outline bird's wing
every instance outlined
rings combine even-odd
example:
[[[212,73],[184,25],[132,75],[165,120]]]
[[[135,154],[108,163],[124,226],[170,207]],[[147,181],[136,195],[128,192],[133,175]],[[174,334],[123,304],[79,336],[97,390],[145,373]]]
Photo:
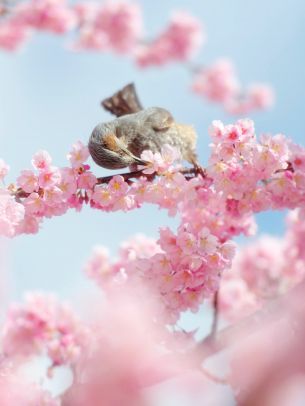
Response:
[[[171,113],[165,109],[156,107],[151,107],[153,108],[146,109],[148,115],[145,121],[145,123],[151,127],[154,131],[159,132],[165,132],[171,128],[174,124],[174,119]]]
[[[130,83],[114,94],[110,97],[103,100],[101,104],[105,109],[113,114],[118,117],[128,114],[135,113],[143,109],[138,97],[136,91],[134,84]]]

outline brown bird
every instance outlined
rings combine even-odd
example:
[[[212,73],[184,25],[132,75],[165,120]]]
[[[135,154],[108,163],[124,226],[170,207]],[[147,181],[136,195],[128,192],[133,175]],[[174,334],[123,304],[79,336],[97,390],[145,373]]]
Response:
[[[160,152],[163,145],[168,144],[177,148],[185,160],[196,165],[197,161],[195,150],[196,144],[196,134],[194,129],[190,126],[176,123],[170,112],[163,108],[157,107],[143,108],[139,101],[133,84],[129,84],[109,98],[104,100],[102,104],[104,108],[119,117],[109,122],[98,124],[94,129],[90,137],[88,145],[89,151],[94,161],[100,166],[110,169],[118,169],[138,165],[147,165],[147,162],[140,159],[141,153],[145,150],[150,150],[153,152]]]

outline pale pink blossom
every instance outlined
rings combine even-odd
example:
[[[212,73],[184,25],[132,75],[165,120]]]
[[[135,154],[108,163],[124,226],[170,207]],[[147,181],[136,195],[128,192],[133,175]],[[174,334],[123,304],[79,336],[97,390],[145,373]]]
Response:
[[[108,188],[109,191],[114,198],[115,198],[126,195],[126,193],[128,189],[128,184],[125,182],[123,177],[117,175],[113,177],[109,183]]]
[[[86,263],[84,270],[88,277],[94,279],[97,283],[103,287],[111,280],[116,272],[115,267],[111,264],[108,250],[103,247],[95,247],[90,258]]]
[[[198,51],[204,40],[204,36],[202,26],[198,20],[194,17],[185,12],[176,12],[172,17],[168,26],[159,36],[150,43],[147,44],[140,47],[137,52],[137,62],[142,68],[151,65],[163,65],[170,62],[177,61],[184,61],[188,60]]]
[[[158,152],[154,153],[149,150],[142,152],[141,157],[144,160],[150,163],[143,169],[143,173],[148,174],[159,173],[163,173],[170,169],[174,162],[181,160],[181,156],[177,148],[171,146],[167,144],[162,146],[161,153]]]
[[[68,307],[58,302],[55,297],[37,293],[26,296],[26,304],[11,306],[5,325],[2,341],[3,350],[6,355],[13,358],[24,357],[40,354],[45,349],[52,362],[52,366],[56,366],[64,364],[71,365],[80,357],[81,350],[88,342],[87,329],[76,317]]]
[[[38,190],[38,178],[34,173],[32,170],[23,170],[20,175],[17,179],[17,185],[21,188],[27,193],[31,193]]]
[[[152,174],[156,172],[158,172],[159,168],[163,168],[163,160],[161,154],[158,152],[154,153],[149,150],[145,150],[147,151],[142,152],[141,157],[144,160],[149,162],[149,164],[145,167],[144,168],[143,173],[148,174]]]
[[[84,162],[88,159],[89,155],[89,152],[87,146],[86,146],[80,141],[79,141],[74,144],[73,144],[71,152],[67,155],[67,157],[71,164],[73,168],[78,168],[82,166]]]
[[[253,84],[249,87],[248,91],[248,95],[250,102],[252,105],[254,109],[267,109],[273,106],[275,97],[274,92],[274,91],[269,85],[263,84],[257,83],[259,84]]]
[[[16,7],[14,19],[19,24],[23,24],[29,27],[39,30],[46,30],[58,34],[62,34],[72,29],[76,24],[76,16],[72,8],[67,5],[65,1],[61,0],[30,0],[30,1],[22,3]]]
[[[63,193],[62,191],[59,187],[55,186],[54,187],[50,187],[46,189],[45,188],[43,199],[47,206],[57,206],[61,204],[63,199]]]
[[[216,102],[224,103],[233,99],[240,93],[240,84],[237,78],[234,66],[230,60],[224,59],[220,59],[210,66],[203,68],[197,73],[196,72],[192,86],[193,91],[198,94],[204,96],[209,100]]]
[[[38,170],[41,171],[45,170],[49,168],[52,162],[52,159],[50,155],[47,151],[43,150],[39,151],[35,154],[34,155],[31,162],[32,162],[33,167]]]
[[[45,208],[45,203],[43,199],[36,193],[31,193],[24,201],[23,203],[27,214],[43,215]]]
[[[12,237],[16,234],[16,230],[19,225],[23,221],[24,217],[25,210],[23,205],[15,201],[14,197],[10,195],[9,191],[0,188],[0,235],[8,237]]]
[[[107,1],[100,5],[96,3],[94,4],[80,4],[75,7],[80,19],[80,27],[79,36],[72,47],[76,50],[89,49],[101,51],[110,49],[120,53],[131,53],[135,48],[142,34],[142,17],[140,8],[136,3],[132,3],[122,0],[116,1]]]
[[[118,1],[111,1],[107,0],[99,9],[95,17],[95,31],[104,33],[109,47],[120,53],[129,52],[134,49],[135,46],[140,37],[142,30],[142,20],[141,11],[138,4],[120,0]]]
[[[111,205],[113,202],[113,196],[108,189],[109,188],[99,187],[97,188],[95,188],[95,190],[92,196],[92,201],[102,207],[106,207]]]
[[[26,24],[22,24],[18,23],[12,19],[9,19],[5,21],[1,21],[0,28],[0,48],[4,49],[4,50],[12,52],[13,51],[17,51],[29,38],[31,34],[31,31]]]
[[[274,91],[271,86],[263,84],[253,84],[236,98],[233,98],[226,103],[225,108],[229,113],[237,115],[244,115],[248,114],[254,110],[262,110],[269,109],[273,106],[275,98]]]
[[[76,192],[77,188],[77,180],[74,170],[71,168],[60,168],[61,179],[59,184],[58,185],[58,186],[61,190],[63,193],[63,197],[68,198]]]
[[[211,234],[209,229],[205,228],[200,231],[199,236],[199,247],[201,251],[207,254],[213,254],[216,250],[218,246],[218,238]]]
[[[92,173],[87,171],[80,174],[80,175],[78,178],[78,187],[81,189],[88,190],[92,190],[96,184],[97,183],[97,179],[96,178]]]
[[[39,173],[38,184],[39,182],[39,187],[44,188],[51,188],[59,184],[61,179],[61,175],[59,169],[56,167],[49,167]]]
[[[44,390],[38,385],[26,380],[23,375],[12,367],[10,367],[0,371],[0,402],[1,406],[11,406],[15,405],[32,406],[40,405],[47,406],[60,406],[60,399],[53,398],[50,393]]]

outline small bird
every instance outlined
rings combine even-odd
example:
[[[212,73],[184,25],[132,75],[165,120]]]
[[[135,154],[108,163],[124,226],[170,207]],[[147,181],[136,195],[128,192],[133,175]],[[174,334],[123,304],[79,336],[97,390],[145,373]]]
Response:
[[[109,169],[118,169],[140,165],[146,166],[148,163],[140,158],[143,150],[150,150],[155,153],[161,151],[162,147],[166,144],[176,147],[180,151],[182,158],[195,165],[197,161],[195,149],[196,145],[196,134],[194,129],[190,126],[176,123],[170,112],[163,108],[159,107],[152,107],[144,109],[139,101],[133,84],[129,84],[109,98],[104,100],[102,104],[104,108],[117,116],[117,118],[109,122],[98,124],[94,129],[90,137],[88,145],[89,151],[95,163],[102,167]]]

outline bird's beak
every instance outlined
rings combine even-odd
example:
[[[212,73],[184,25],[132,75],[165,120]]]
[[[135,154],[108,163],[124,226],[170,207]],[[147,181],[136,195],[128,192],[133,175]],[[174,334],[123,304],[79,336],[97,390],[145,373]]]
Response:
[[[150,164],[150,162],[148,161],[146,161],[134,156],[135,162],[140,165],[146,166]]]
[[[125,146],[121,144],[120,147],[125,153],[131,157],[132,157],[136,164],[144,166],[146,166],[150,164],[150,162],[144,160],[138,157],[137,157],[130,152]]]

